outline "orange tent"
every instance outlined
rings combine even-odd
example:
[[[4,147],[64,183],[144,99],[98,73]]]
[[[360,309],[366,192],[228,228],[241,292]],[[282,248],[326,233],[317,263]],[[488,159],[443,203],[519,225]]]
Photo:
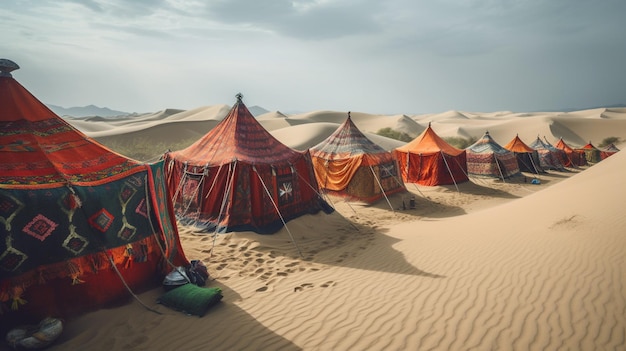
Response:
[[[450,184],[457,184],[463,182],[468,181],[466,157],[466,151],[455,148],[449,144],[435,133],[429,123],[428,128],[421,134],[412,141],[394,150],[394,155],[396,156],[404,182],[413,183],[430,186]]]
[[[584,151],[587,162],[594,163],[600,162],[602,160],[600,152],[600,150],[595,147],[591,142],[588,143],[580,149]]]
[[[555,144],[555,147],[564,151],[566,156],[566,161],[564,164],[565,167],[574,167],[583,166],[587,165],[586,159],[583,151],[579,151],[572,148],[567,144],[566,144],[562,138]]]
[[[7,321],[38,320],[46,316],[65,317],[82,313],[131,296],[125,284],[132,289],[155,287],[171,267],[164,264],[165,258],[175,265],[188,264],[181,247],[169,197],[165,186],[163,164],[146,165],[116,153],[83,134],[50,110],[14,79],[10,72],[19,67],[11,61],[0,59],[0,312]],[[5,311],[7,304],[18,309]]]
[[[310,148],[311,155],[317,181],[321,189],[332,194],[350,199],[372,203],[388,195],[406,190],[404,184],[399,178],[397,165],[392,153],[384,149],[367,138],[356,126],[348,113],[348,117],[344,123],[325,140]]]
[[[538,156],[537,151],[530,147],[521,140],[517,134],[509,143],[504,146],[504,148],[515,153],[519,167],[521,172],[528,172],[537,174],[543,172],[543,170],[540,165],[539,157]]]

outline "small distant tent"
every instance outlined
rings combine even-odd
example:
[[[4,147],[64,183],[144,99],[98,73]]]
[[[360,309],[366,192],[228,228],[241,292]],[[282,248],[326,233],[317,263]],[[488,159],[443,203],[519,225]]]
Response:
[[[410,142],[394,150],[394,154],[398,162],[404,183],[417,183],[422,185],[431,186],[452,184],[456,184],[468,181],[466,154],[466,150],[461,150],[452,146],[436,134],[430,124],[420,135]]]
[[[588,165],[587,164],[585,156],[584,151],[574,150],[576,149],[571,148],[568,144],[567,145],[561,137],[560,140],[554,146],[559,149],[564,151],[567,160],[563,163],[565,167],[576,167]]]
[[[541,140],[539,135],[536,140],[532,143],[529,146],[537,151],[541,167],[545,170],[551,170],[564,171],[565,169],[557,154],[558,150],[545,142]]]
[[[234,231],[253,231],[260,234],[271,234],[281,229],[287,221],[305,214],[314,214],[322,210],[328,213],[333,210],[320,196],[308,150],[304,152],[296,151],[281,143],[266,130],[253,116],[242,101],[242,95],[238,93],[236,103],[222,121],[196,142],[182,150],[169,152],[164,155],[169,190],[173,198],[176,214],[181,223],[193,225],[208,232],[223,233]]]
[[[383,197],[406,190],[404,183],[400,180],[396,161],[392,153],[384,149],[366,137],[356,126],[348,112],[348,117],[342,125],[326,139],[309,149],[314,167],[317,182],[321,190],[331,194],[353,200],[371,203],[378,201]]]
[[[613,143],[610,144],[605,147],[606,148],[601,149],[600,153],[601,159],[605,159],[616,153],[620,151],[620,149],[616,147]]]
[[[0,59],[0,303],[16,309],[6,312],[12,321],[50,316],[63,317],[80,314],[132,296],[127,289],[143,289],[156,286],[173,266],[188,264],[181,248],[171,203],[165,183],[163,164],[146,165],[115,153],[79,131],[54,113],[32,95],[12,77],[11,71],[20,67],[10,60]]]
[[[595,147],[590,141],[589,143],[582,147],[581,150],[584,151],[587,162],[592,163],[596,163],[601,161],[602,160],[600,150]]]
[[[532,148],[526,144],[516,135],[509,143],[504,146],[504,148],[514,153],[517,159],[518,164],[520,171],[532,173],[536,174],[544,172],[540,165],[539,158],[536,150]]]
[[[477,142],[467,148],[467,167],[469,175],[492,177],[499,178],[503,180],[512,176],[520,174],[520,171],[515,154],[499,145],[490,135],[488,130]]]

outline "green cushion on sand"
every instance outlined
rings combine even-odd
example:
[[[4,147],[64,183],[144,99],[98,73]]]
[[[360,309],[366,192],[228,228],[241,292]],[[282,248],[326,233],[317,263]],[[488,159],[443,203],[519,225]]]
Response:
[[[203,288],[193,284],[186,284],[167,292],[159,298],[157,302],[173,309],[189,314],[201,317],[206,313],[209,308],[219,302],[222,298],[221,289],[217,287],[207,288]]]

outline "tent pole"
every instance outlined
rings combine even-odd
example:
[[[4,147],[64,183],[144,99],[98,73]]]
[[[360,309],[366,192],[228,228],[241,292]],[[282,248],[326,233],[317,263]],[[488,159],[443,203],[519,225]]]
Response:
[[[282,222],[299,254],[303,259],[304,257],[301,251],[296,242],[296,241],[288,227],[279,209],[274,200],[267,187],[265,183],[258,172],[255,166],[253,164],[253,169],[264,188],[267,194]]]
[[[393,207],[390,202],[384,190],[380,181],[376,175],[371,165],[369,165],[369,167],[373,175],[376,180],[379,187],[392,211],[393,212],[395,212]]]
[[[218,232],[220,223],[226,207],[227,199],[229,198],[233,183],[234,183],[235,169],[237,162],[235,158],[234,162],[229,165],[229,171],[230,175],[228,181],[226,185],[226,190],[223,197],[222,202],[216,223],[215,228],[213,235],[212,246],[210,252],[210,259],[212,256],[215,245],[216,239]]]
[[[444,155],[442,151],[440,151],[440,153],[442,156],[445,164],[450,174],[454,184],[457,190],[457,192],[460,192],[458,186],[454,177],[449,166],[445,157],[445,153]]]
[[[504,184],[505,182],[505,181],[503,173],[497,158],[496,154],[494,152],[494,159],[497,166],[500,174],[503,181]]]

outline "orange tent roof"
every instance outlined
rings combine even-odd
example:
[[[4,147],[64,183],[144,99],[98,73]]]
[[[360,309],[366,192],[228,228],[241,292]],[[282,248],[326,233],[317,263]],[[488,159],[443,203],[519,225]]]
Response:
[[[408,152],[416,154],[431,154],[443,152],[445,154],[456,156],[466,151],[464,150],[458,149],[449,144],[435,133],[430,124],[429,124],[428,128],[412,141],[396,149],[397,150],[403,152]]]
[[[563,150],[567,152],[572,152],[575,150],[568,145],[568,143],[567,145],[561,137],[560,139],[555,145],[556,148]]]
[[[517,134],[516,137],[513,139],[507,144],[503,147],[508,150],[519,153],[531,153],[535,151],[535,150],[530,147],[521,140]]]

